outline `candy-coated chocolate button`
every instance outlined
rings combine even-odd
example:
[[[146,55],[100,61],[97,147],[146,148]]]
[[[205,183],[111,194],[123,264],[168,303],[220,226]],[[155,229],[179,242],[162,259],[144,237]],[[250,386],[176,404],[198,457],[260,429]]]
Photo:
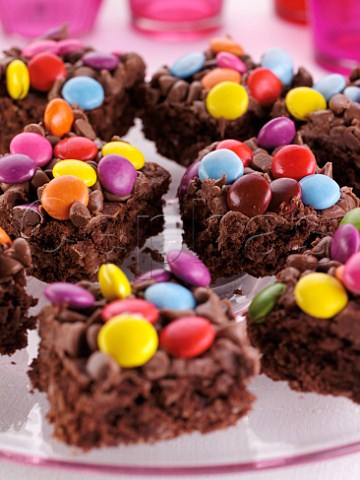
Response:
[[[271,200],[271,191],[269,183],[262,175],[254,174],[248,174],[240,178],[234,183],[231,186],[228,192],[227,200],[230,210],[238,211],[249,217],[252,217],[263,214],[267,209]]]
[[[31,59],[28,65],[31,86],[40,91],[49,91],[53,86],[57,79],[66,79],[66,69],[63,61],[59,56],[49,53],[44,52],[36,55]]]
[[[74,38],[66,38],[68,39],[61,40],[57,42],[58,51],[57,52],[58,55],[67,55],[75,52],[79,52],[83,50],[84,48],[84,44],[81,40]]]
[[[193,358],[202,354],[211,347],[215,339],[215,329],[208,319],[201,317],[194,316],[192,317],[184,317],[173,321],[164,328],[160,334],[160,346],[168,353],[179,358]]]
[[[235,70],[241,74],[245,73],[247,70],[247,68],[243,61],[235,55],[231,53],[222,51],[216,54],[216,63],[218,67],[223,68],[228,68],[234,70]]]
[[[83,55],[82,60],[83,64],[92,68],[100,70],[104,69],[111,71],[116,69],[120,62],[119,57],[110,53],[91,51]]]
[[[190,285],[195,286],[199,286],[207,287],[211,282],[211,276],[208,269],[201,260],[194,255],[180,250],[170,250],[166,256],[166,260],[171,271],[177,278]]]
[[[342,284],[334,277],[325,273],[315,272],[301,277],[295,287],[294,293],[296,302],[300,309],[312,317],[327,319],[336,316],[340,311],[344,309],[348,301],[348,296]]]
[[[197,160],[188,167],[185,172],[182,178],[181,179],[180,184],[178,189],[178,193],[179,197],[181,197],[185,194],[190,183],[193,180],[197,177],[199,177],[198,168],[199,170],[199,165],[200,161],[198,160]]]
[[[74,119],[73,112],[71,108],[63,99],[55,98],[47,104],[44,114],[44,123],[46,128],[49,132],[55,136],[60,137],[70,132]]]
[[[29,74],[28,69],[24,62],[18,59],[11,61],[6,70],[6,80],[7,90],[11,98],[18,100],[24,99],[27,95],[30,87],[30,78]]]
[[[50,39],[46,39],[34,42],[33,42],[25,46],[21,53],[21,56],[27,58],[31,58],[38,54],[43,52],[47,52],[57,54],[59,50],[58,42]]]
[[[201,70],[204,65],[206,59],[204,54],[201,52],[192,52],[192,53],[185,55],[180,58],[171,66],[170,71],[173,76],[180,78],[185,79],[190,77],[196,73]]]
[[[331,178],[326,175],[320,174],[315,174],[307,176],[300,180],[300,185],[302,189],[302,200],[305,205],[309,205],[318,210],[323,210],[331,207],[337,203],[340,198],[341,193],[339,185]]]
[[[105,96],[104,90],[101,84],[96,80],[90,77],[82,76],[78,76],[70,79],[65,83],[62,89],[62,97],[71,105],[75,105],[85,110],[90,110],[99,107],[103,103]]]
[[[353,102],[360,102],[360,87],[356,86],[350,86],[346,88],[345,89],[343,93]]]
[[[281,146],[290,145],[296,135],[296,130],[294,122],[290,119],[286,117],[279,117],[271,120],[262,127],[258,135],[257,140],[258,145],[263,148],[271,150]]]
[[[293,76],[293,61],[290,55],[285,51],[279,48],[272,48],[263,54],[261,61],[261,65],[266,68],[271,70],[281,81],[283,84],[288,85],[291,83]]]
[[[205,155],[200,162],[198,171],[199,177],[202,182],[206,179],[220,180],[226,174],[226,183],[230,184],[240,177],[244,174],[244,167],[242,162],[238,155],[232,151],[227,149],[219,149],[221,150],[216,150]]]
[[[302,120],[306,120],[310,114],[316,111],[326,109],[326,100],[322,94],[313,89],[309,87],[296,87],[288,92],[285,99],[285,102],[287,109],[291,115],[297,119]]]
[[[45,289],[44,292],[45,297],[54,305],[63,304],[63,303],[69,306],[70,308],[79,309],[91,307],[95,303],[95,299],[91,292],[79,285],[74,284],[65,282],[57,282],[48,285]]]
[[[35,161],[38,166],[44,166],[52,159],[53,153],[52,145],[46,138],[41,135],[35,133],[29,132],[24,132],[17,135],[11,140],[10,147],[10,152],[14,154],[22,154],[26,155],[30,157]]]
[[[101,265],[99,270],[98,275],[99,282],[102,294],[108,300],[113,300],[119,298],[123,299],[131,294],[131,286],[126,276],[122,270],[114,264],[110,263]]]
[[[244,87],[235,82],[222,82],[218,84],[210,90],[206,98],[206,106],[208,111],[213,117],[218,119],[223,118],[227,120],[234,120],[242,116],[246,112],[249,101],[248,95]]]
[[[138,149],[132,145],[128,143],[120,141],[113,141],[106,144],[102,147],[102,155],[105,156],[110,154],[114,154],[119,155],[125,158],[132,163],[136,170],[140,169],[144,166],[145,162],[145,158],[142,152]]]
[[[251,149],[244,143],[237,140],[232,139],[228,139],[219,142],[216,147],[216,150],[225,149],[231,150],[238,155],[242,162],[245,167],[249,166],[253,158],[253,153]]]
[[[250,73],[247,79],[247,83],[249,91],[252,97],[257,100],[260,105],[267,106],[272,105],[281,94],[282,90],[282,83],[278,78],[271,70],[263,68],[257,68]]]
[[[346,213],[342,220],[341,219],[340,225],[351,224],[355,226],[360,233],[360,207],[353,209]]]
[[[133,164],[124,157],[114,154],[110,154],[101,159],[98,165],[98,175],[102,184],[106,190],[115,195],[127,195],[131,193],[137,177],[137,172]]]
[[[168,282],[171,278],[171,276],[170,272],[164,269],[154,269],[143,273],[137,276],[133,282],[135,286],[136,285],[148,280],[152,280],[156,283],[164,282]]]
[[[344,76],[339,74],[333,73],[335,74],[330,74],[324,77],[317,82],[313,87],[317,91],[321,93],[328,102],[334,95],[342,92],[346,86],[346,81]]]
[[[162,283],[157,283],[147,288],[145,292],[145,299],[155,305],[160,309],[182,310],[193,309],[196,305],[195,299],[191,291],[184,287],[184,286],[168,282],[160,282]]]
[[[129,315],[120,315],[107,322],[101,329],[98,336],[98,344],[100,351],[113,357],[122,368],[132,368],[139,367],[147,363],[156,352],[158,345],[158,336],[156,331],[152,324],[135,316]]]
[[[11,245],[11,243],[12,243],[10,238],[3,228],[0,227],[0,244],[4,244]]]
[[[317,163],[314,155],[309,148],[297,145],[289,145],[283,147],[273,156],[272,165],[272,173],[275,178],[280,178],[285,177],[299,180],[305,176],[315,174]]]
[[[23,183],[28,181],[34,176],[37,166],[34,160],[27,155],[19,154],[10,154],[0,158],[0,181],[8,184],[12,184]]]
[[[340,262],[344,263],[355,253],[359,251],[360,247],[360,236],[359,232],[355,226],[351,224],[340,225],[336,231],[331,242],[331,246],[330,250],[332,259]]]
[[[127,314],[131,314],[142,317],[151,323],[155,323],[159,316],[159,312],[157,308],[153,305],[145,300],[139,299],[127,299],[123,300],[116,300],[105,306],[101,313],[102,318],[105,322],[118,315]]]
[[[60,159],[75,159],[85,161],[91,161],[97,156],[98,152],[98,148],[96,144],[92,141],[85,137],[75,136],[73,137],[65,138],[56,144],[54,148],[54,156]]]
[[[343,283],[347,289],[356,295],[360,295],[360,252],[357,252],[348,259],[344,267],[343,273],[342,275],[343,279]]]
[[[90,165],[80,160],[72,159],[65,159],[67,160],[62,160],[55,164],[52,173],[55,178],[66,175],[74,176],[82,180],[87,187],[93,186],[97,182],[97,177],[95,169]]]
[[[343,265],[341,265],[335,269],[335,278],[341,282],[343,285],[343,277],[345,266]]]
[[[73,203],[77,201],[81,203],[85,206],[87,206],[89,199],[88,189],[85,185],[83,181],[76,177],[72,176],[62,176],[53,179],[46,185],[41,197],[41,203],[46,212],[52,217],[58,220],[68,220],[70,217],[70,210]]]
[[[295,210],[298,200],[301,199],[302,191],[301,187],[298,181],[294,179],[288,178],[281,178],[274,180],[270,183],[270,187],[272,195],[271,201],[268,207],[268,210],[277,213],[281,211],[284,214],[290,214]]]
[[[281,283],[275,283],[267,287],[258,293],[253,299],[249,307],[248,312],[250,316],[252,321],[256,323],[260,323],[265,320],[266,315],[270,313],[274,307],[277,301],[286,291],[286,286]]]
[[[231,53],[237,56],[239,56],[243,55],[244,51],[242,47],[237,43],[235,41],[228,37],[215,37],[210,40],[210,47],[213,52],[217,53],[222,52],[226,52]]]
[[[222,82],[229,81],[237,83],[240,83],[241,79],[240,73],[234,70],[227,68],[216,68],[212,70],[205,74],[201,81],[202,86],[206,89],[211,89],[216,85]]]

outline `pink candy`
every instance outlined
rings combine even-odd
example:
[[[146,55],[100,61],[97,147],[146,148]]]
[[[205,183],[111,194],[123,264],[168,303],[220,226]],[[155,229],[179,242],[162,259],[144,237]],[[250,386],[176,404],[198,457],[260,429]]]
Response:
[[[216,63],[218,67],[223,68],[229,68],[237,71],[242,74],[246,72],[247,68],[243,61],[239,58],[233,54],[228,52],[219,52],[216,56]]]
[[[74,38],[70,38],[68,39],[62,40],[58,42],[58,55],[65,55],[83,50],[84,46],[83,42],[81,40]]]
[[[43,166],[47,164],[52,158],[53,154],[53,150],[51,145],[49,141],[44,137],[42,135],[30,132],[25,132],[17,135],[13,138],[10,144],[10,152],[13,154],[23,154],[28,156],[34,160],[38,166]]]
[[[31,43],[29,45],[25,46],[21,53],[23,57],[31,58],[40,53],[46,52],[49,53],[57,54],[59,49],[57,41],[45,39],[43,40]]]

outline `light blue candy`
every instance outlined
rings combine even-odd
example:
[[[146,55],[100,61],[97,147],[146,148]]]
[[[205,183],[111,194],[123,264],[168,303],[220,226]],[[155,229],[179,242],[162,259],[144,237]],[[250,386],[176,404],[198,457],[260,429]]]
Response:
[[[302,189],[302,200],[305,205],[309,205],[318,210],[323,210],[331,207],[337,203],[340,197],[340,187],[334,180],[327,176],[322,174],[314,174],[302,178],[299,182]]]
[[[219,149],[205,155],[200,162],[198,171],[199,177],[201,181],[208,179],[220,180],[225,173],[226,176],[226,183],[230,184],[240,177],[244,174],[244,167],[240,158],[233,151],[226,149]]]
[[[205,55],[201,52],[194,52],[189,54],[185,55],[180,58],[171,66],[170,70],[171,74],[179,78],[185,79],[193,75],[202,69],[206,60]]]
[[[160,283],[154,284],[147,288],[145,292],[145,299],[156,306],[160,309],[183,310],[196,308],[196,301],[191,291],[180,285],[169,282],[162,282]]]
[[[288,85],[291,83],[293,76],[293,61],[290,55],[285,51],[279,48],[272,48],[263,54],[261,61],[261,66],[270,70],[280,79],[283,84]]]
[[[316,90],[322,94],[328,102],[334,95],[342,92],[346,86],[346,82],[344,76],[339,74],[329,74],[318,81],[313,87]]]
[[[90,110],[99,107],[103,103],[105,95],[104,90],[101,84],[93,78],[84,76],[80,76],[69,79],[63,86],[62,93],[63,98],[71,105],[77,104],[81,108],[85,110]]]
[[[350,86],[346,88],[345,89],[343,93],[353,102],[360,102],[360,87],[356,86]]]

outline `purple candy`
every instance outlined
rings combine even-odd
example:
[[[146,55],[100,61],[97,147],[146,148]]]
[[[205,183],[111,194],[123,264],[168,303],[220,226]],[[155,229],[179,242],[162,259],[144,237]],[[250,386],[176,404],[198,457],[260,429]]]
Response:
[[[360,247],[360,236],[359,232],[355,226],[351,224],[346,224],[339,227],[336,231],[332,240],[331,245],[331,259],[344,263],[355,253],[359,251]]]
[[[101,70],[102,69],[110,70],[114,70],[118,65],[120,61],[118,57],[112,54],[108,53],[96,52],[89,52],[82,56],[82,60],[83,64],[92,68]]]
[[[211,276],[208,269],[200,259],[190,253],[179,250],[170,250],[166,257],[167,262],[173,274],[179,279],[190,285],[207,287],[211,282]]]
[[[31,58],[40,53],[46,52],[56,54],[58,53],[58,44],[56,41],[49,39],[45,39],[43,40],[34,42],[29,44],[30,45],[25,46],[21,53],[22,57]]]
[[[53,151],[51,143],[44,137],[42,135],[30,132],[25,132],[17,135],[13,138],[10,144],[10,152],[13,154],[23,154],[28,156],[34,160],[38,166],[42,166],[47,164],[51,160],[53,155]]]
[[[296,133],[295,123],[290,119],[286,117],[279,117],[270,121],[263,126],[260,131],[257,138],[258,145],[263,148],[268,149],[273,149],[282,146],[291,144],[292,140],[293,140]]]
[[[37,167],[36,163],[33,159],[26,155],[20,154],[11,154],[0,158],[0,182],[3,182],[7,184],[14,184],[23,183],[29,181],[34,175]]]
[[[63,303],[67,304],[70,308],[80,309],[90,307],[95,303],[95,298],[89,291],[82,287],[78,285],[65,282],[55,282],[57,283],[50,284],[45,288],[44,293],[45,297],[53,304],[55,305]]]
[[[137,177],[137,172],[132,163],[122,156],[114,154],[110,154],[103,157],[98,164],[98,175],[102,184],[107,191],[115,195],[129,195],[132,191],[135,182]]]
[[[246,72],[247,68],[243,61],[239,58],[233,54],[228,52],[219,52],[216,56],[216,63],[218,67],[223,68],[227,68],[235,70],[242,74]]]
[[[170,272],[164,269],[155,269],[143,273],[136,277],[133,283],[138,284],[144,281],[149,280],[154,280],[156,284],[157,283],[166,282],[170,281],[171,277],[171,276]]]
[[[74,38],[70,38],[68,39],[62,40],[58,42],[58,55],[65,55],[69,54],[83,50],[84,46],[83,42],[81,40]]]
[[[186,193],[188,186],[193,179],[199,176],[198,174],[198,170],[200,161],[198,160],[191,164],[186,170],[182,178],[181,179],[180,184],[178,190],[178,196],[180,197],[184,195]]]

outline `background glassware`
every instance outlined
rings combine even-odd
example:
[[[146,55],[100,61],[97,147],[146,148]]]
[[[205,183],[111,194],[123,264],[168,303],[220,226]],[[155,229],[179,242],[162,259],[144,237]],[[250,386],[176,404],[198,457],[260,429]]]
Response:
[[[224,0],[129,0],[133,26],[137,29],[155,36],[164,37],[175,40],[185,38],[183,37],[194,38],[211,33],[219,27],[221,23],[221,14]]]
[[[287,20],[294,22],[303,24],[307,23],[307,0],[275,0],[275,10],[278,15]]]
[[[360,62],[360,0],[309,0],[309,7],[313,33],[316,61],[326,68],[346,73],[352,68],[358,66]]]

